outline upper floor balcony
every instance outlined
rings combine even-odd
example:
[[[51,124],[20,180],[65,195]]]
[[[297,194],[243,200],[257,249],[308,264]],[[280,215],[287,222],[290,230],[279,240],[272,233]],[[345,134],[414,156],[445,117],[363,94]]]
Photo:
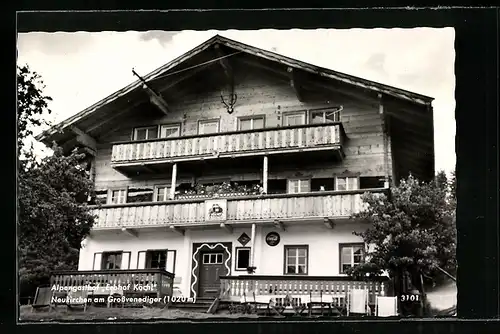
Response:
[[[115,204],[96,207],[95,212],[97,219],[93,230],[112,229],[130,229],[158,227],[162,228],[181,229],[198,227],[207,227],[207,225],[224,226],[255,223],[272,224],[283,226],[288,223],[303,221],[320,222],[332,228],[336,220],[344,220],[363,209],[362,194],[366,192],[383,193],[387,189],[367,189],[343,191],[322,191],[306,193],[240,196],[231,197],[227,196],[185,199],[179,199],[162,202]]]
[[[113,143],[112,149],[111,166],[122,172],[134,172],[143,165],[152,168],[172,163],[217,159],[285,154],[291,154],[301,152],[320,152],[331,151],[336,159],[342,159],[344,155],[342,148],[345,138],[345,134],[341,122],[330,123],[299,125],[274,128],[266,128],[233,132],[216,133],[170,138],[122,142]]]

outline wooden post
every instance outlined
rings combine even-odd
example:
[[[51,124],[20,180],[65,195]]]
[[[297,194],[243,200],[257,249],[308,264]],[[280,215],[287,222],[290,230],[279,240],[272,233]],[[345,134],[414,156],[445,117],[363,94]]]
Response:
[[[250,267],[255,267],[254,259],[255,253],[254,249],[255,247],[255,232],[256,226],[254,222],[251,227],[251,240],[250,259]]]
[[[263,163],[263,190],[266,195],[268,191],[268,156],[264,156]]]
[[[386,121],[386,113],[384,109],[383,99],[382,94],[378,94],[379,102],[379,112],[381,119],[382,124],[383,140],[383,148],[384,170],[384,177],[385,179],[384,184],[384,188],[389,188],[389,171],[388,146],[389,142],[388,137],[388,131]]]
[[[174,163],[172,169],[172,175],[170,193],[170,199],[174,199],[175,197],[176,182],[177,176],[177,165],[178,164]]]

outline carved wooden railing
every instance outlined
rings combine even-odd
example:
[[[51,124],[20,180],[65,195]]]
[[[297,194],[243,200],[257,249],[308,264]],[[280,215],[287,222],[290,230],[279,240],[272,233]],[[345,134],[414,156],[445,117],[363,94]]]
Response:
[[[246,295],[247,299],[252,300],[253,292],[257,295],[301,295],[308,296],[311,294],[320,295],[318,294],[346,295],[349,289],[367,289],[369,294],[369,303],[373,305],[375,302],[375,297],[387,295],[389,290],[389,279],[384,277],[365,281],[354,280],[350,277],[340,276],[325,277],[321,276],[274,276],[247,275],[243,276],[220,276],[220,300],[237,300]]]
[[[168,296],[172,296],[174,274],[160,269],[141,269],[137,270],[107,270],[85,271],[61,271],[53,272],[51,276],[50,283],[57,291],[64,291],[71,287],[86,286],[103,288],[109,285],[111,287],[122,287],[130,284],[130,289],[123,290],[124,293],[131,292],[142,292],[139,290],[134,290],[134,284],[138,287],[147,287],[143,292],[147,294],[155,294],[159,297]]]
[[[114,143],[112,149],[111,163],[123,163],[141,161],[160,160],[183,161],[210,156],[235,156],[254,152],[269,153],[273,151],[282,151],[297,149],[311,149],[323,147],[341,146],[345,137],[341,123],[332,123],[330,124],[317,124],[272,128],[220,133],[172,138],[164,138],[151,140],[133,141]]]
[[[227,215],[224,220],[228,223],[242,221],[267,222],[282,219],[347,218],[361,210],[364,206],[361,197],[364,192],[375,192],[380,193],[386,191],[383,189],[365,189],[352,191],[329,191],[293,194],[257,195],[227,198]],[[190,200],[174,200],[162,202],[135,203],[111,205],[104,205],[99,208],[95,207],[94,212],[97,218],[93,229],[105,228],[167,226],[168,225],[194,225],[207,223],[205,211],[209,210],[204,199],[192,199]]]

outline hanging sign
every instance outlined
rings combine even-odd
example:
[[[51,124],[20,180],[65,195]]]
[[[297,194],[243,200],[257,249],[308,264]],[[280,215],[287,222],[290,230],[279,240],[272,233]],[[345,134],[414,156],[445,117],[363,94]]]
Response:
[[[276,232],[271,232],[267,234],[265,240],[268,245],[273,247],[279,244],[280,240],[280,235]]]

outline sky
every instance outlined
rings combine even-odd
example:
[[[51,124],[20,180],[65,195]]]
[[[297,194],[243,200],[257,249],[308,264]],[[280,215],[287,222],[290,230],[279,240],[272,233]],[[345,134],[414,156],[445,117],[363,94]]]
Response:
[[[48,105],[53,115],[48,118],[51,122],[61,122],[136,80],[132,73],[132,67],[141,75],[145,75],[202,43],[216,34],[319,66],[433,97],[436,171],[444,170],[448,173],[455,169],[455,82],[454,67],[455,57],[454,44],[455,34],[453,28],[414,28],[410,29],[349,29],[281,30],[267,29],[263,30],[191,31],[168,32],[162,31],[134,32],[104,32],[44,33],[38,32],[18,34],[18,65],[26,64],[41,75],[46,86],[44,92],[54,100]],[[37,148],[42,149],[43,145],[39,144]]]

